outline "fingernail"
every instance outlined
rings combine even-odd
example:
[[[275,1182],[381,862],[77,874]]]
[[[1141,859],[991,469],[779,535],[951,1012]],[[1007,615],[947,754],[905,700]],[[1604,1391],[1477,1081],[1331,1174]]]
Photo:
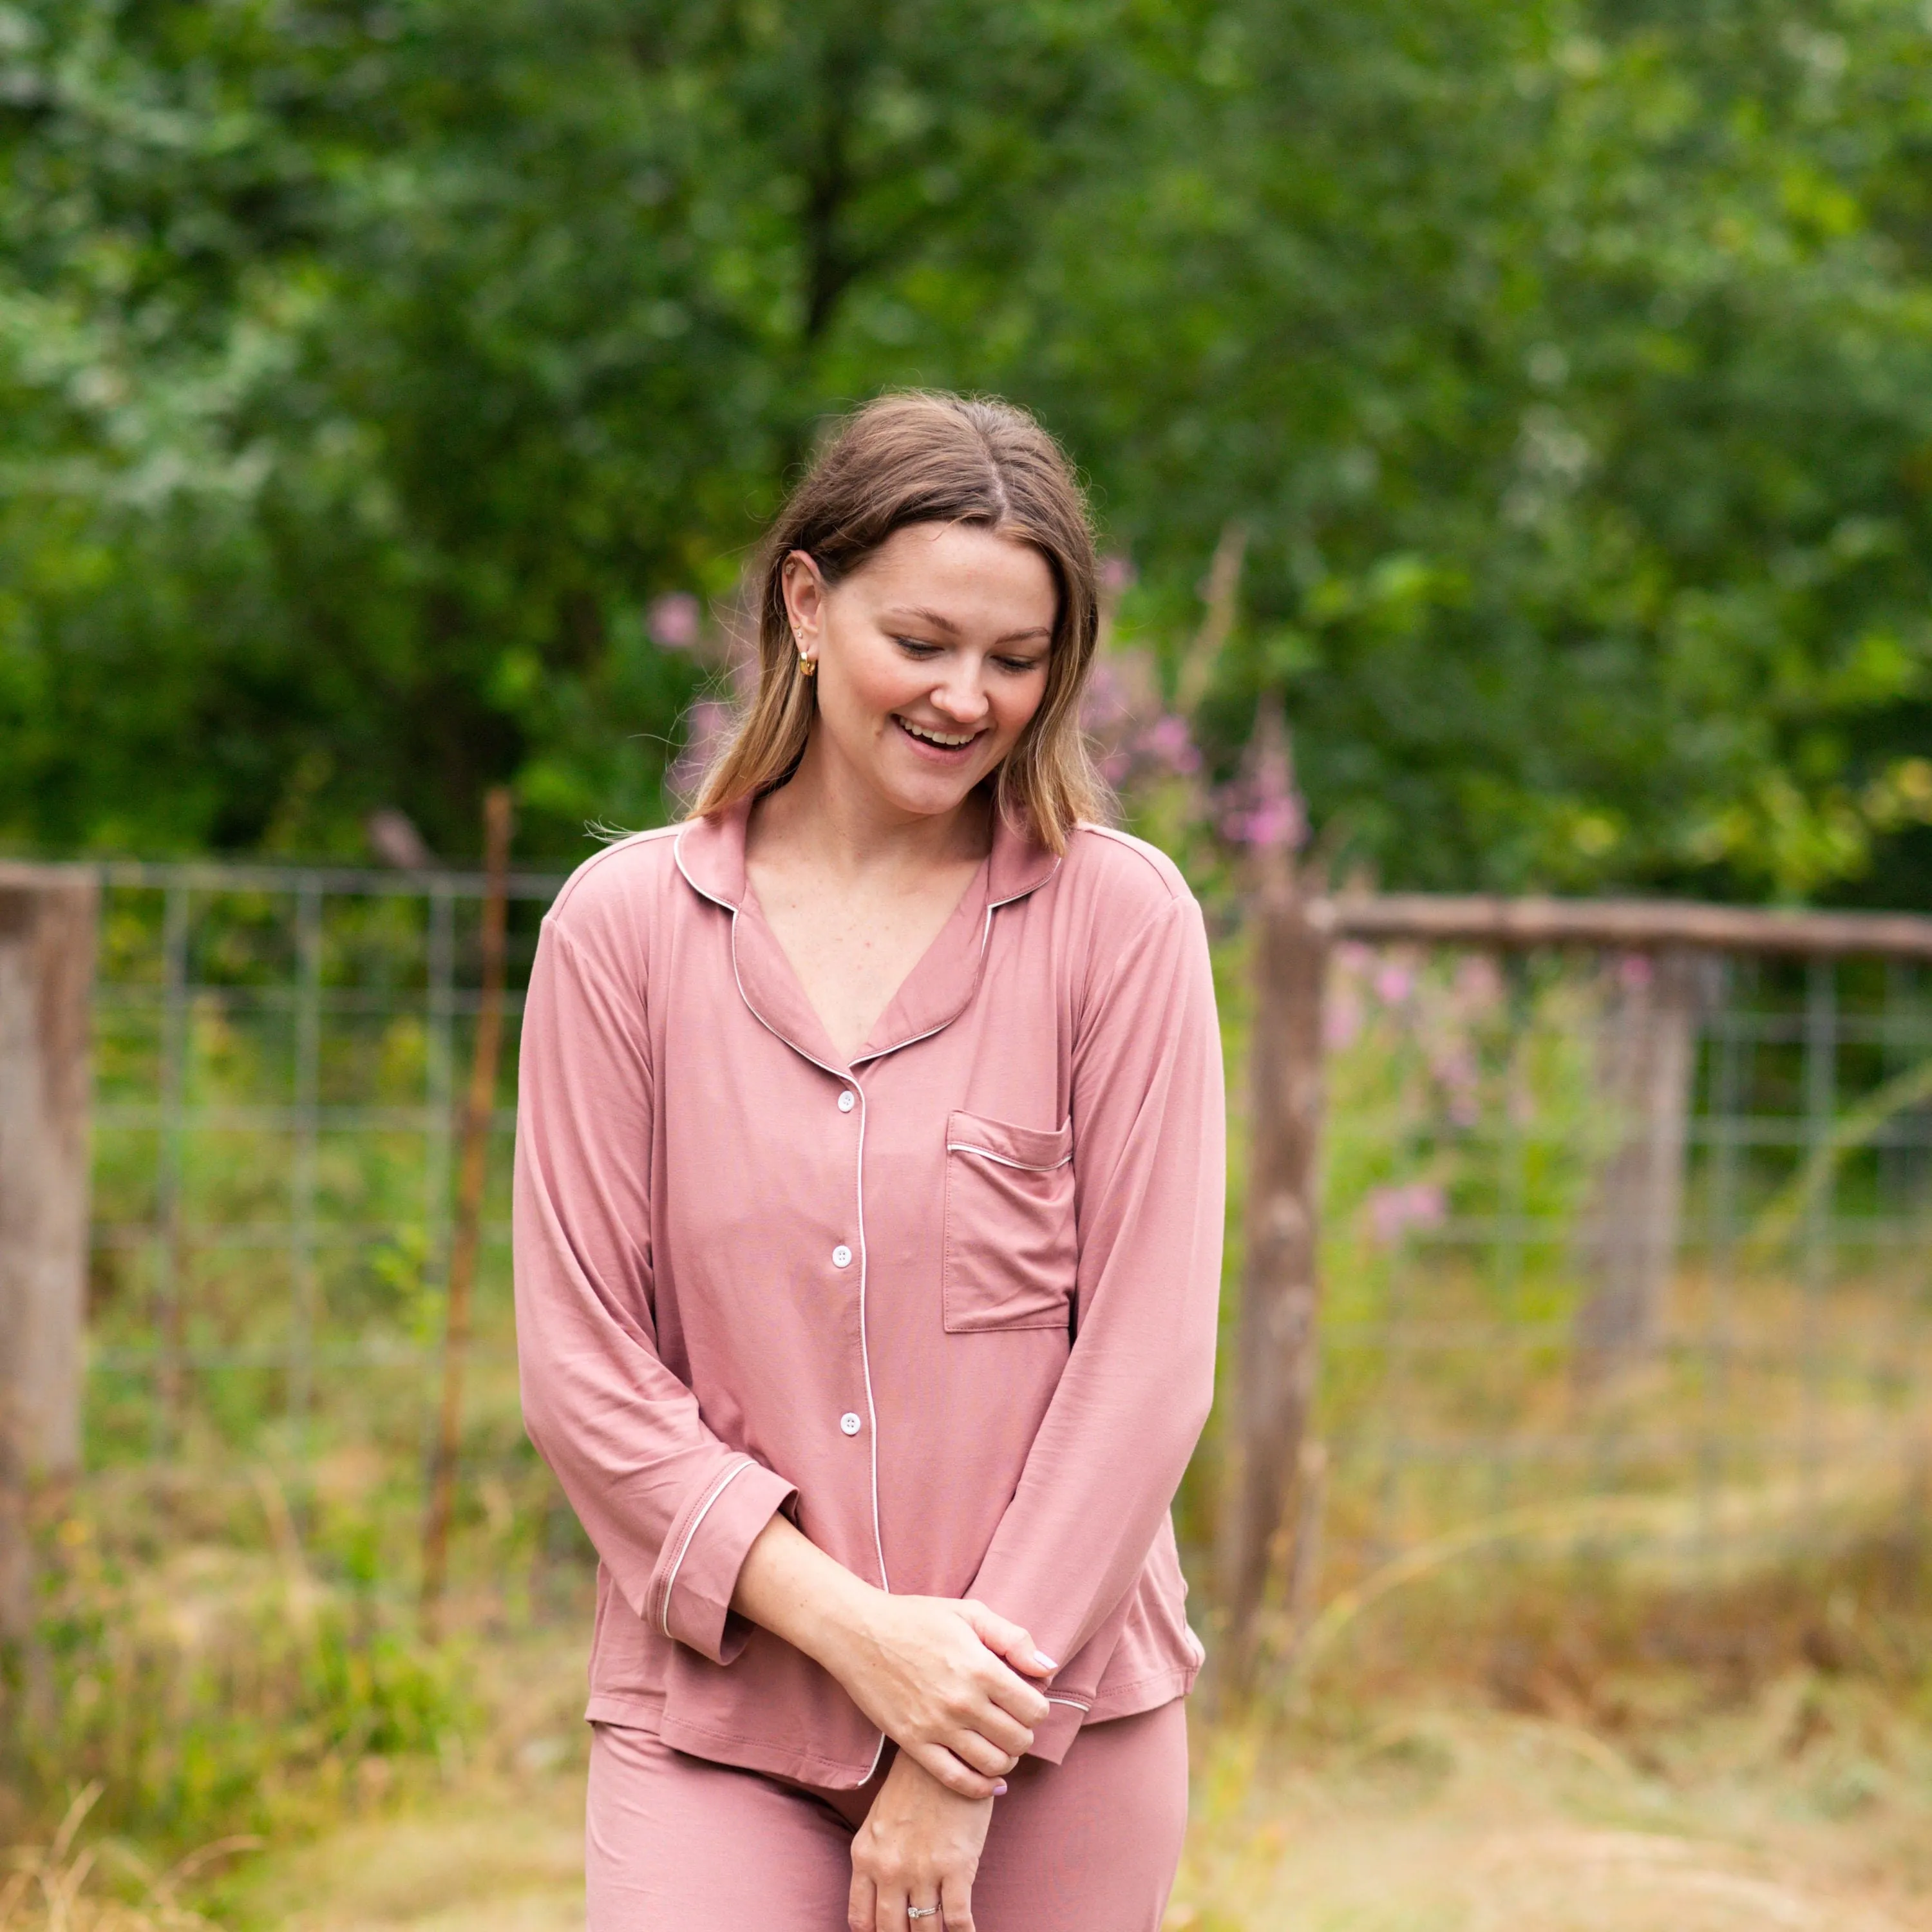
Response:
[[[1036,1648],[1034,1654],[1036,1663],[1042,1669],[1050,1670],[1056,1670],[1059,1667],[1056,1660]]]
[[[1003,1779],[996,1781],[993,1787],[994,1796],[1006,1795],[1009,1787],[1006,1781]]]

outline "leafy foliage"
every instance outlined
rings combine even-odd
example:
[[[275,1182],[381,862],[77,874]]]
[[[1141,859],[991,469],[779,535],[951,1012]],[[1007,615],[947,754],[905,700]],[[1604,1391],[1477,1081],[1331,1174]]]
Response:
[[[1213,770],[1232,771],[1264,693],[1285,695],[1312,816],[1336,853],[1395,882],[1918,897],[1932,884],[1928,363],[1927,25],[1909,0],[1094,0],[974,8],[958,0],[561,0],[34,1],[0,20],[0,838],[27,849],[242,848],[356,854],[370,808],[400,805],[445,851],[466,851],[482,785],[513,776],[532,853],[578,852],[584,820],[652,818],[706,663],[650,636],[646,610],[667,592],[728,599],[746,549],[827,413],[891,382],[996,388],[1040,408],[1090,472],[1112,542],[1137,566],[1122,633],[1151,647],[1174,700],[1202,569],[1231,524],[1246,532],[1240,620],[1186,710]]]

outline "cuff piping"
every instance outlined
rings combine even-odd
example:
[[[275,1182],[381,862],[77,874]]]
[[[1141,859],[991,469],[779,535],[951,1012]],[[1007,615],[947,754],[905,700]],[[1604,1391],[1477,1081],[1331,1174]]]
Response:
[[[754,1465],[748,1458],[734,1464],[717,1484],[694,1514],[664,1582],[661,1624],[664,1636],[672,1638],[670,1621],[673,1594],[678,1572],[704,1519],[732,1481]]]

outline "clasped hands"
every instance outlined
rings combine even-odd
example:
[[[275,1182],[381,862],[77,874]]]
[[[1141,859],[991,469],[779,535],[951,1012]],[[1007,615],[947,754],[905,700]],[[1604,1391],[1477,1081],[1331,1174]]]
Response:
[[[973,1932],[970,1892],[994,1798],[1049,1708],[1038,1684],[1058,1668],[1022,1628],[974,1600],[892,1595],[864,1583],[820,1551],[782,1517],[775,1517],[753,1544],[740,1573],[734,1607],[806,1652],[832,1674],[868,1717],[899,1749],[854,1844],[849,1924],[860,1932]],[[909,1924],[908,1909],[937,1905],[940,1920]]]
[[[1043,1678],[1054,1667],[1024,1630],[974,1601],[880,1594],[871,1614],[848,1633],[828,1665],[868,1715],[900,1748],[854,1843],[848,1922],[853,1932],[902,1932],[909,1907],[939,1906],[944,1932],[973,1932],[971,1891],[995,1798],[1049,1708],[1044,1694],[1020,1673]]]

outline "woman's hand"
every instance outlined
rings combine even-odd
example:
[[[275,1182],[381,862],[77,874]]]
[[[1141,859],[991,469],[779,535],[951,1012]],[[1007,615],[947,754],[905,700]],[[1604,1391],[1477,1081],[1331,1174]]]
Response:
[[[938,1781],[964,1799],[988,1799],[997,1780],[1033,1743],[1033,1730],[1048,1713],[1047,1699],[1020,1673],[1043,1678],[1059,1666],[1038,1652],[1028,1632],[972,1600],[893,1596],[862,1582],[812,1544],[784,1516],[773,1516],[748,1551],[734,1593],[733,1607],[808,1654],[832,1674],[869,1719]]]
[[[1017,1672],[1044,1676],[1054,1666],[1036,1652],[1028,1633],[973,1600],[874,1594],[858,1617],[842,1625],[819,1656],[860,1708],[932,1778],[962,1798],[979,1801],[992,1796],[994,1784],[1032,1744],[1033,1728],[1048,1714],[1046,1697]]]
[[[852,1847],[853,1876],[848,1913],[850,1932],[974,1932],[970,1894],[992,1812],[992,1799],[966,1799],[944,1787],[903,1753],[895,1760]],[[908,1908],[940,1906],[940,1918],[909,1921]]]

